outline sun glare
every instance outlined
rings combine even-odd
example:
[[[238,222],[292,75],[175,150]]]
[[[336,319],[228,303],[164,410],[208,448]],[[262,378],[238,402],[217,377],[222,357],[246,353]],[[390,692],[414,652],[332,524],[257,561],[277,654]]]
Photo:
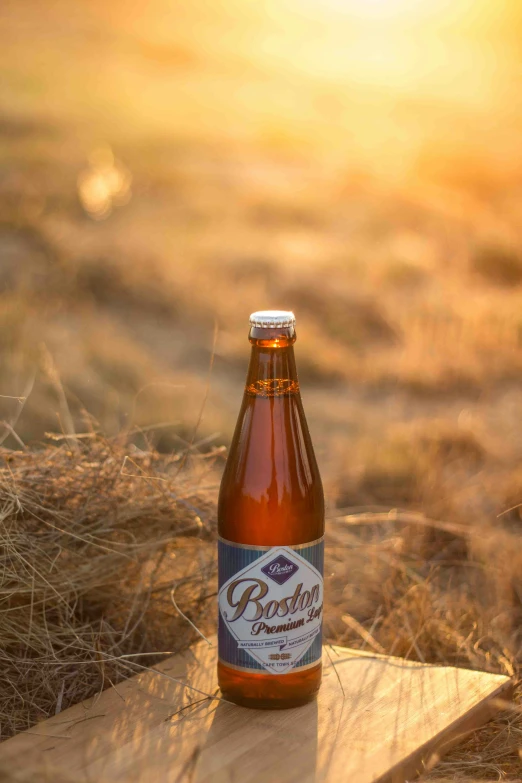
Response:
[[[263,38],[263,50],[270,61],[288,64],[287,68],[300,70],[310,78],[329,80],[333,83],[394,91],[398,94],[414,94],[430,100],[437,96],[473,104],[489,98],[491,76],[498,64],[492,57],[490,48],[484,45],[495,17],[495,0],[272,0],[273,17],[286,12],[285,36],[276,35]]]
[[[451,19],[462,17],[469,19],[482,14],[485,7],[491,7],[491,0],[285,0],[297,10],[304,10],[314,16],[325,18],[342,16],[357,22],[375,24],[381,22],[394,22],[401,24],[415,23],[444,18]]]
[[[373,19],[381,17],[391,17],[404,14],[410,14],[415,11],[421,6],[427,4],[426,0],[322,0],[322,5],[333,10],[346,13],[354,17]]]

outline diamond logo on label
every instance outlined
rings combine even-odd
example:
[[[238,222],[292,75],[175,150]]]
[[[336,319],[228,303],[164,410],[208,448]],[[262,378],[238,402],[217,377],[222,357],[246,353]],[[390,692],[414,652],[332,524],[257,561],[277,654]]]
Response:
[[[267,565],[260,569],[264,574],[274,581],[279,585],[283,585],[286,581],[292,577],[295,572],[299,569],[298,565],[292,562],[283,555],[280,555]]]
[[[233,664],[251,669],[245,662],[245,655],[261,666],[263,670],[277,675],[287,672],[298,666],[321,633],[323,602],[323,580],[321,571],[296,551],[286,547],[273,547],[231,575],[221,586],[218,595],[222,649],[226,648]],[[320,659],[320,647],[314,659],[306,664],[313,665]],[[317,565],[322,566],[322,558],[316,558]]]

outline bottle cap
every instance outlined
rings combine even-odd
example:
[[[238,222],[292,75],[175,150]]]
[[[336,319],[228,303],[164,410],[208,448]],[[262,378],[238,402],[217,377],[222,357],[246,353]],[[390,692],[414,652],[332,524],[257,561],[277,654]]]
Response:
[[[272,310],[256,311],[250,315],[250,325],[255,327],[264,328],[278,328],[293,327],[295,324],[295,317],[292,311]]]

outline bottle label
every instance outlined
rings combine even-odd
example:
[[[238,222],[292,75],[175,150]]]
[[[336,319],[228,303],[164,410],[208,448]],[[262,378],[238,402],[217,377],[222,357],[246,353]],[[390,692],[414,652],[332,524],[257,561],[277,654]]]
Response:
[[[324,539],[295,546],[262,547],[242,545],[220,539],[218,545],[219,582],[218,603],[219,607],[218,640],[220,660],[230,667],[245,671],[267,672],[280,675],[314,666],[321,660],[322,650],[323,578]]]

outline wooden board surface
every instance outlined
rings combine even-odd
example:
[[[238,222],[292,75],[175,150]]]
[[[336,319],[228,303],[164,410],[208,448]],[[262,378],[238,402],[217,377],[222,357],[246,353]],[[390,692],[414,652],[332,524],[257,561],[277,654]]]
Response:
[[[414,776],[435,750],[439,754],[488,719],[496,707],[495,702],[510,695],[511,681],[507,677],[448,667],[429,666],[381,656],[374,656],[339,647],[324,648],[324,681],[318,701],[301,708],[281,711],[248,710],[222,701],[206,699],[199,691],[216,695],[216,649],[201,643],[185,654],[170,658],[157,667],[161,673],[145,672],[106,691],[98,697],[71,708],[0,745],[0,766],[15,765],[17,769],[39,768],[38,780],[54,780],[57,768],[78,782],[175,783],[319,783],[387,781],[398,783]]]

